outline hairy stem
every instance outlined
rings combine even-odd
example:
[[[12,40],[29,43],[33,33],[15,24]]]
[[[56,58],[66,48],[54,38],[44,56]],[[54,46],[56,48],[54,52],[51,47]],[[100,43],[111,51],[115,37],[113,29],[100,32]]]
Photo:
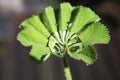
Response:
[[[70,71],[66,58],[66,56],[63,57],[64,68],[64,72],[66,79],[67,80],[72,80],[71,72]]]

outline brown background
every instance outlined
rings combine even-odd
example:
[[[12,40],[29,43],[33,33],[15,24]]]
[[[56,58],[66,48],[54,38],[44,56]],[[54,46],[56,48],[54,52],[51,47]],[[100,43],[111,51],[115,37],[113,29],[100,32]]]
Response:
[[[7,10],[6,6],[12,6],[11,4],[4,5],[0,5],[0,80],[65,80],[64,74],[63,71],[63,65],[61,59],[55,57],[51,57],[44,63],[40,64],[36,64],[29,60],[29,52],[30,48],[27,48],[23,46],[17,41],[16,40],[16,36],[19,31],[18,26],[21,22],[22,21],[27,18],[34,14],[38,13],[46,7],[46,6],[51,5],[55,8],[59,6],[59,3],[64,1],[68,1],[73,5],[82,5],[90,7],[93,10],[101,17],[101,22],[105,24],[109,29],[111,37],[111,42],[107,45],[96,45],[96,47],[98,54],[98,58],[96,62],[92,65],[88,66],[86,66],[86,64],[81,61],[77,61],[72,59],[68,57],[69,64],[72,72],[73,80],[120,80],[120,0],[64,0],[57,2],[59,1],[53,0],[55,1],[49,0],[23,0],[24,8],[23,8],[19,10],[19,6],[14,9],[10,7]],[[2,0],[0,3],[4,1],[6,0]],[[17,1],[15,0],[14,0],[12,1]]]

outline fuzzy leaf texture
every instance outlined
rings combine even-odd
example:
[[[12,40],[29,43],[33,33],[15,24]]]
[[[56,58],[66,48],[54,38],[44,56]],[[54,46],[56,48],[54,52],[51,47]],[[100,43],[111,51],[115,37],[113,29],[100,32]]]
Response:
[[[52,7],[48,7],[43,10],[43,12],[37,15],[34,15],[31,17],[22,22],[19,27],[22,30],[18,33],[17,38],[17,40],[23,45],[29,47],[31,46],[30,56],[31,60],[36,61],[34,62],[40,63],[44,62],[46,60],[52,55],[62,58],[63,57],[67,54],[72,58],[77,60],[81,60],[85,62],[87,64],[93,64],[97,57],[96,56],[96,51],[94,47],[94,44],[106,44],[109,42],[110,38],[108,28],[107,30],[106,26],[99,22],[100,19],[98,15],[94,14],[96,13],[90,9],[91,8],[80,6],[72,6],[68,3],[66,2],[60,4],[60,8],[56,10],[55,11]]]

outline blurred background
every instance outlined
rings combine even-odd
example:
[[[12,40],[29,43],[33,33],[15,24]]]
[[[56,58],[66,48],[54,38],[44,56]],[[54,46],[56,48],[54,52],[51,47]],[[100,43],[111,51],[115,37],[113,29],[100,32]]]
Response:
[[[19,31],[18,27],[21,22],[32,15],[40,13],[44,8],[50,5],[56,8],[60,6],[58,5],[62,2],[69,2],[73,5],[82,5],[90,7],[93,10],[101,17],[101,22],[105,24],[108,28],[110,32],[111,38],[111,42],[107,45],[96,45],[96,47],[98,54],[98,58],[96,62],[92,65],[88,66],[86,66],[86,64],[81,61],[74,60],[68,57],[69,65],[71,69],[73,80],[120,80],[120,0],[0,0],[0,80],[65,80],[64,74],[63,71],[63,65],[61,59],[55,57],[51,57],[45,62],[41,64],[36,64],[32,62],[29,58],[29,54],[30,48],[27,48],[23,46],[16,40],[16,36]]]

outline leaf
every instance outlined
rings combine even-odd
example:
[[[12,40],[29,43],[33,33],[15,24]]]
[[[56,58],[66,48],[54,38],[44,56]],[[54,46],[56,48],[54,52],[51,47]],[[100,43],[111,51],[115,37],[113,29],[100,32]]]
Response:
[[[96,59],[96,52],[93,45],[96,44],[101,43],[105,44],[109,42],[110,38],[109,33],[106,27],[97,21],[101,20],[100,19],[98,15],[97,15],[89,8],[81,6],[71,6],[69,3],[65,2],[60,5],[60,9],[55,10],[54,11],[52,7],[48,7],[43,10],[43,12],[37,15],[35,15],[27,19],[21,23],[19,27],[23,30],[17,35],[17,40],[18,40],[25,46],[31,46],[32,48],[30,54],[30,58],[34,61],[39,63],[43,62],[51,55],[53,55],[59,57],[63,57],[66,55],[66,51],[67,52],[69,56],[75,59],[84,61],[84,62],[88,64],[92,64]]]
[[[88,45],[83,44],[81,45],[72,47],[68,49],[68,55],[73,58],[77,60],[81,60],[88,64],[93,64],[93,63],[96,59],[96,52],[94,48],[92,47],[94,46]]]
[[[86,7],[81,6],[79,7],[74,8],[74,10],[72,12],[72,18],[71,16],[72,21],[71,24],[72,22],[71,31],[72,33],[76,33],[82,29],[82,27],[83,29],[85,25],[92,22],[96,22],[100,20],[100,19],[90,8],[86,8]]]
[[[60,29],[58,30],[63,30],[61,31],[66,30],[67,30],[68,24],[68,23],[70,20],[71,16],[71,12],[72,8],[70,4],[68,3],[64,3],[60,5],[59,16],[59,27]]]
[[[53,33],[57,32],[56,22],[55,15],[54,11],[52,7],[47,7],[46,9],[45,7],[44,13],[43,11],[42,16],[44,24],[49,31],[49,33],[50,31],[52,35]]]
[[[42,34],[47,38],[51,35],[49,33],[41,21],[38,15],[35,15],[31,17],[24,21],[20,24],[20,28],[24,28],[25,29],[27,27],[32,27],[37,31]]]
[[[31,60],[36,61],[34,62],[41,63],[45,61],[45,60],[49,58],[50,54],[50,52],[49,48],[44,46],[38,45],[33,45],[31,51],[30,52],[30,56]]]
[[[98,23],[94,23],[90,25],[82,32],[81,33],[79,36],[80,40],[84,43],[89,44],[94,44],[103,43],[104,44],[109,42],[110,38],[109,33],[106,27],[106,26],[103,25],[103,24],[96,22]]]
[[[18,39],[21,43],[22,44],[25,46],[30,46],[36,44],[38,44],[46,46],[48,41],[47,38],[46,38],[32,27],[28,27],[26,28],[20,32],[17,36],[17,41]]]

